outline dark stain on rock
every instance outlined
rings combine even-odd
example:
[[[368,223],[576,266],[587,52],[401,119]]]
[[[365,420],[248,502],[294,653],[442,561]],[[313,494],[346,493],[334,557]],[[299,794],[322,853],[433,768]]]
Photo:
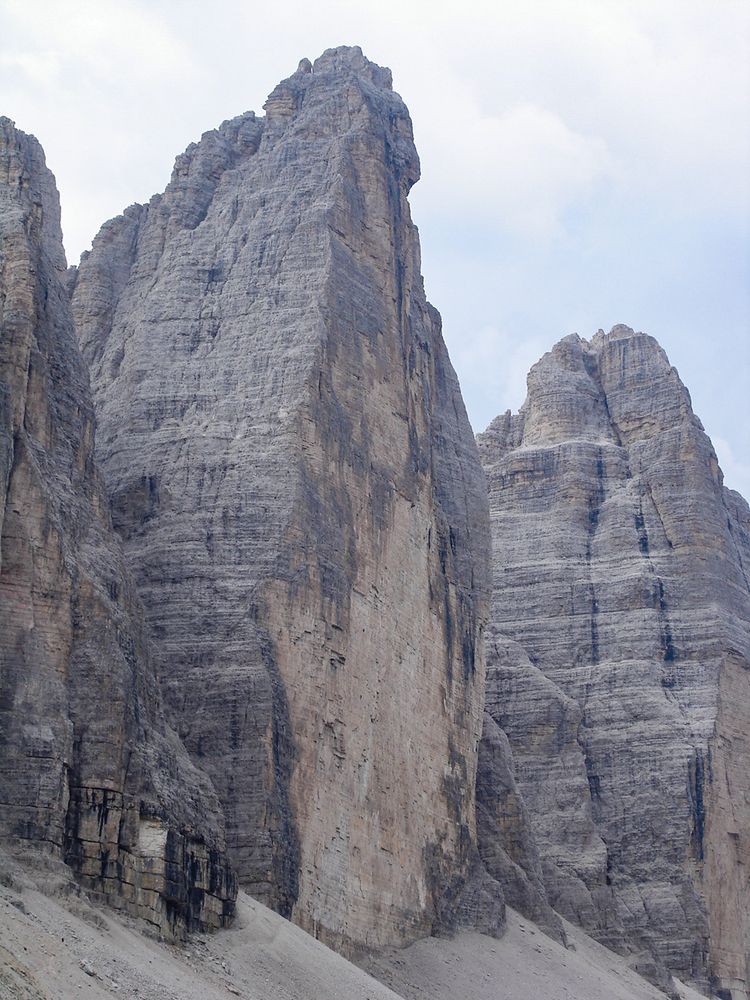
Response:
[[[289,791],[296,754],[286,691],[273,655],[270,642],[263,642],[263,657],[271,684],[272,698],[272,735],[271,744],[273,764],[274,783],[270,806],[274,814],[274,832],[272,848],[273,888],[272,904],[282,916],[289,920],[299,893],[300,856],[299,839],[289,797]]]
[[[475,631],[471,623],[464,631],[462,642],[462,658],[464,679],[467,680],[475,673]]]
[[[691,848],[694,856],[697,860],[704,861],[704,841],[706,816],[705,809],[704,791],[706,776],[705,761],[703,751],[696,749],[690,762],[688,776],[688,794],[691,811]]]
[[[664,629],[663,644],[664,647],[663,658],[664,663],[673,663],[676,657],[670,625],[666,624]]]
[[[642,509],[634,515],[634,521],[638,539],[639,549],[644,556],[648,556],[650,551],[649,540],[645,525],[645,521]]]

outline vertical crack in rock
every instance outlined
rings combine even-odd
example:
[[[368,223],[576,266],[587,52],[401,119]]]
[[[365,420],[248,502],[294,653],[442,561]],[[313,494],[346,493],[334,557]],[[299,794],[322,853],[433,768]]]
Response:
[[[488,712],[508,737],[522,795],[544,874],[543,887],[550,902],[612,948],[630,953],[635,966],[665,986],[665,970],[736,998],[748,996],[747,956],[750,951],[750,899],[745,871],[750,855],[747,758],[750,751],[750,593],[743,569],[749,549],[750,510],[739,495],[725,489],[713,449],[691,409],[689,395],[654,339],[621,326],[588,342],[575,336],[564,339],[529,372],[527,399],[519,413],[500,415],[478,439],[489,488],[493,545],[492,631],[502,637],[488,651]],[[550,687],[544,699],[527,682],[528,661]],[[575,718],[580,747],[561,739],[564,718]],[[503,830],[500,844],[480,842],[483,856],[501,850]],[[561,765],[578,750],[579,760],[560,775]],[[479,756],[491,768],[494,743]]]
[[[705,785],[707,780],[711,781],[710,770],[710,750],[706,761],[702,750],[696,749],[689,766],[688,795],[691,808],[691,846],[694,857],[699,861],[704,861],[706,813],[706,806]]]
[[[110,521],[104,488],[95,464],[93,409],[87,375],[75,338],[69,304],[57,190],[38,142],[0,117],[0,622],[0,835],[25,858],[41,849],[67,861],[87,889],[128,913],[143,918],[169,938],[178,938],[191,928],[208,929],[226,925],[233,915],[236,884],[225,853],[223,824],[216,795],[164,722],[139,606]]]
[[[484,480],[456,379],[442,340],[439,314],[425,301],[417,237],[406,196],[420,174],[408,112],[391,85],[390,72],[366,60],[358,48],[340,48],[307,63],[269,95],[263,120],[247,115],[224,124],[180,157],[165,194],[105,225],[75,276],[73,307],[80,342],[90,366],[99,427],[98,452],[128,560],[144,602],[169,715],[195,760],[209,772],[225,809],[229,845],[243,885],[343,952],[401,943],[437,928],[469,921],[496,930],[502,919],[502,892],[483,870],[476,851],[474,788],[485,670],[481,637],[488,610],[488,516]],[[158,478],[157,496],[143,486]]]

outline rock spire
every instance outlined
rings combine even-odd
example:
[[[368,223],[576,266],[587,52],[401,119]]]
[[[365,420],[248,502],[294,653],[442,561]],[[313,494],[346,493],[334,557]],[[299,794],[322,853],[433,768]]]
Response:
[[[230,849],[243,885],[315,934],[344,951],[395,944],[468,919],[496,928],[503,912],[498,887],[484,873],[475,848],[474,783],[484,695],[484,631],[489,593],[487,498],[475,444],[441,335],[439,314],[425,301],[417,238],[406,195],[420,174],[408,111],[392,88],[390,72],[368,61],[358,48],[331,49],[275,87],[260,119],[250,112],[224,124],[179,156],[167,191],[104,226],[76,274],[73,307],[80,342],[91,370],[99,431],[97,445],[118,530],[143,601],[170,717],[196,762],[210,774],[225,811]]]
[[[489,488],[493,545],[493,593],[488,661],[487,712],[509,739],[516,777],[540,863],[548,902],[615,950],[628,950],[642,970],[658,979],[658,965],[732,1000],[748,996],[747,962],[750,951],[750,901],[746,871],[750,852],[750,814],[747,763],[750,751],[750,512],[743,498],[724,487],[715,454],[675,369],[654,339],[620,325],[590,340],[568,336],[530,370],[527,400],[518,414],[497,417],[478,441]],[[491,854],[501,828],[497,822],[483,838],[482,855]],[[486,740],[483,755],[490,763],[497,755]]]

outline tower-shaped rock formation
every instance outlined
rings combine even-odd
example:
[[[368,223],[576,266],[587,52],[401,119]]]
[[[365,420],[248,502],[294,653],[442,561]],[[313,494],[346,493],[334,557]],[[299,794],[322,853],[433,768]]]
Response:
[[[402,942],[479,909],[498,922],[497,886],[483,879],[476,857],[473,793],[484,686],[483,628],[488,608],[488,521],[485,485],[461,397],[441,336],[439,316],[424,297],[416,232],[406,196],[420,173],[407,109],[391,88],[391,74],[346,48],[327,51],[313,66],[307,60],[270,95],[263,120],[250,113],[225,123],[179,157],[166,192],[105,225],[81,263],[72,297],[78,334],[92,374],[99,430],[97,444],[119,532],[146,611],[170,716],[194,758],[211,776],[225,808],[229,844],[243,884],[308,929],[343,950]]]
[[[649,953],[670,970],[735,1000],[747,997],[750,948],[750,796],[747,764],[750,754],[750,512],[740,496],[724,488],[716,457],[676,371],[654,339],[621,326],[588,342],[575,336],[565,338],[530,371],[527,400],[518,415],[500,415],[478,440],[489,487],[493,544],[493,594],[488,665],[488,713],[510,738],[518,784],[531,822],[549,902],[615,949]]]
[[[87,887],[128,912],[145,918],[167,936],[179,936],[189,927],[209,928],[224,925],[232,915],[236,888],[224,854],[223,828],[216,796],[163,720],[155,677],[144,638],[142,616],[111,524],[106,495],[94,462],[93,409],[86,370],[75,339],[67,291],[57,191],[38,142],[0,118],[0,804],[0,836],[15,848],[42,848],[67,860]]]

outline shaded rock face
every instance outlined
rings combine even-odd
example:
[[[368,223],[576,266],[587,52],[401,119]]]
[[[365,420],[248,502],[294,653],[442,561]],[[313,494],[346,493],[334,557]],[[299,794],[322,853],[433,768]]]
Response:
[[[497,928],[503,914],[499,888],[485,875],[476,854],[473,794],[484,687],[483,629],[488,609],[488,512],[483,474],[435,310],[426,302],[407,194],[420,172],[408,112],[391,87],[390,72],[371,63],[356,48],[331,50],[275,88],[262,120],[248,113],[207,134],[178,159],[167,191],[104,226],[74,277],[73,307],[80,343],[90,366],[98,420],[97,446],[118,528],[145,607],[170,716],[195,760],[209,772],[225,809],[229,844],[241,880],[254,894],[341,950],[400,943],[442,926],[476,920]]]
[[[713,448],[691,408],[689,394],[655,340],[621,326],[588,342],[575,336],[564,339],[530,371],[527,401],[518,414],[498,417],[478,441],[488,481],[493,542],[493,594],[488,662],[487,712],[509,738],[518,787],[531,822],[549,903],[614,949],[636,953],[636,963],[648,971],[650,954],[674,973],[734,999],[747,997],[750,924],[747,871],[750,825],[747,763],[750,751],[750,664],[749,511],[741,496],[724,488]],[[495,755],[486,739],[482,754],[491,766]]]
[[[490,713],[486,711],[479,754],[477,777],[477,830],[481,857],[488,873],[503,886],[507,901],[547,931],[548,935],[563,943],[565,939],[561,921],[550,906],[544,886],[539,854],[527,811],[515,777],[511,750],[507,736]]]
[[[215,794],[162,719],[155,676],[149,662],[141,615],[111,524],[105,491],[94,463],[93,408],[85,366],[76,343],[67,294],[57,191],[39,144],[2,117],[0,137],[0,838],[19,849],[41,847],[65,859],[86,887],[126,912],[143,917],[168,937],[178,937],[188,928],[217,928],[230,920],[237,888],[226,859],[220,813]]]

